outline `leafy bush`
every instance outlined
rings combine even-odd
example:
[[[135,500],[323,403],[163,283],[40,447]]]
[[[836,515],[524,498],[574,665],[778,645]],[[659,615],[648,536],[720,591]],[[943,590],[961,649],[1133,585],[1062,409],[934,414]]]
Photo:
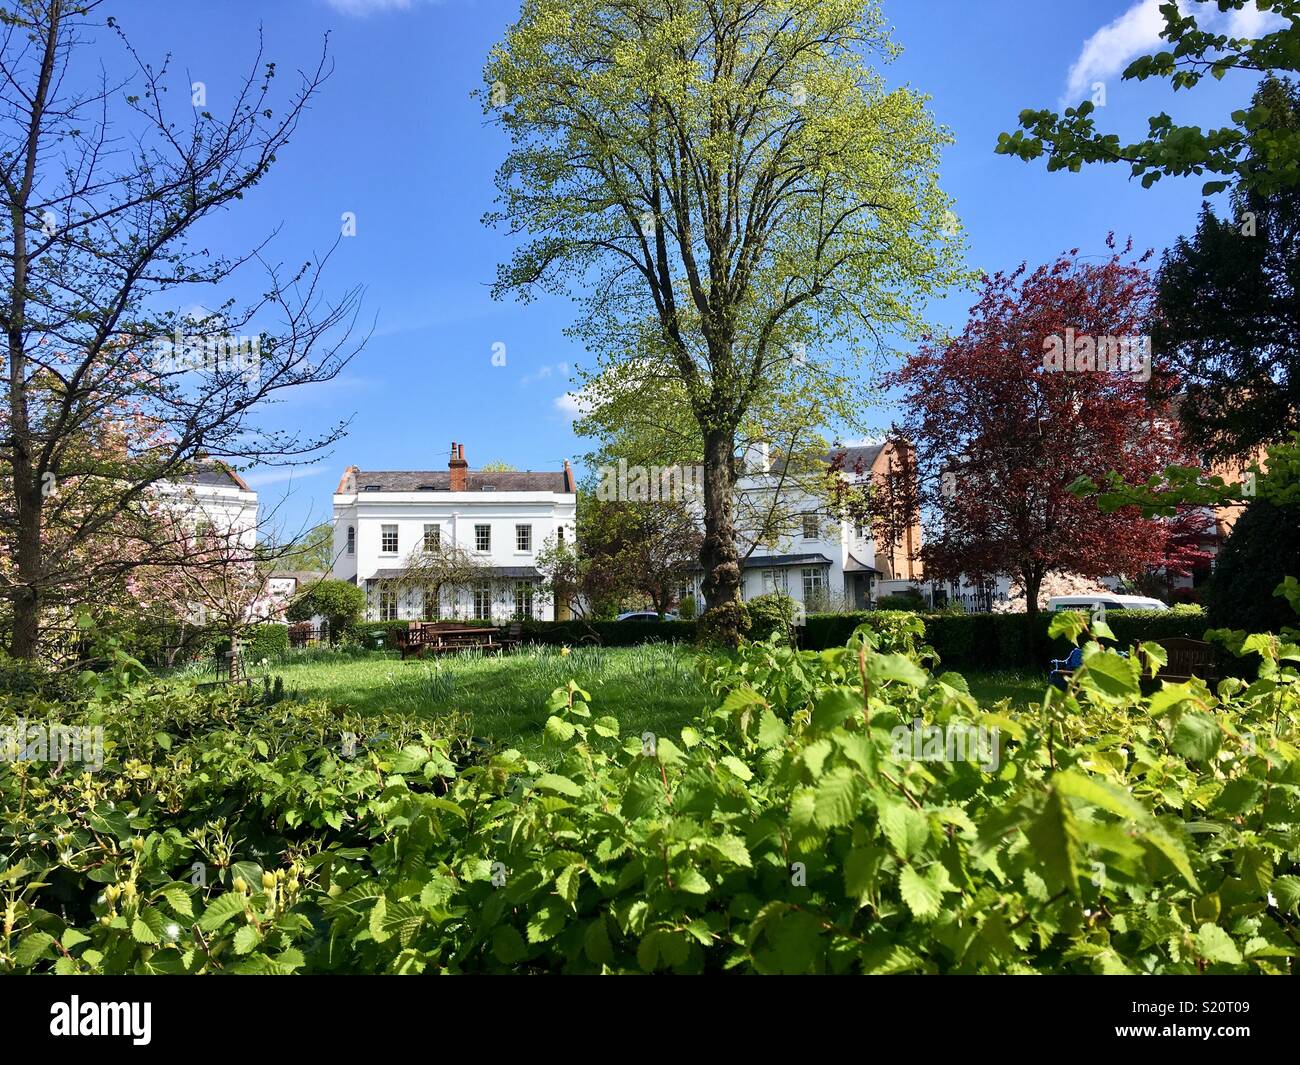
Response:
[[[1248,505],[1238,519],[1216,559],[1215,570],[1204,595],[1209,621],[1212,626],[1254,632],[1274,631],[1295,620],[1285,601],[1273,595],[1274,588],[1288,575],[1300,576],[1300,505],[1281,506],[1264,499],[1257,499]]]
[[[693,595],[686,595],[679,605],[678,613],[680,618],[685,621],[691,621],[695,619],[697,614],[697,608],[696,601]]]
[[[286,612],[287,620],[297,622],[308,621],[317,616],[326,618],[333,641],[358,621],[366,607],[366,594],[364,589],[348,581],[324,579],[315,583],[289,606]]]
[[[245,662],[259,662],[265,659],[272,662],[278,662],[288,654],[290,648],[287,625],[269,623],[253,626],[243,634]]]
[[[919,665],[916,618],[878,618],[843,646],[814,654],[759,643],[702,661],[712,705],[676,736],[621,736],[619,724],[572,682],[551,694],[544,731],[556,754],[547,767],[515,751],[479,750],[451,724],[432,736],[425,725],[393,717],[350,718],[322,705],[259,700],[253,692],[204,695],[142,682],[140,668],[124,656],[71,704],[0,693],[0,722],[53,720],[104,727],[104,764],[96,773],[46,761],[15,761],[0,772],[0,878],[8,901],[0,971],[150,973],[151,972],[1292,973],[1300,889],[1294,826],[1300,822],[1300,646],[1272,637],[1251,638],[1264,666],[1254,684],[1226,679],[1212,692],[1200,680],[1142,695],[1139,675],[1159,675],[1160,648],[1148,644],[1121,658],[1088,638],[1067,691],[1016,719],[980,707],[955,672],[933,677]],[[1109,628],[1066,613],[1052,619],[1052,638],[1109,637]]]
[[[784,593],[772,592],[748,600],[746,604],[751,622],[749,638],[753,640],[767,640],[776,635],[778,643],[788,644],[792,637],[797,608],[795,599]]]
[[[1048,660],[1068,653],[1068,643],[1050,638],[1047,631],[1053,615],[1040,614],[1032,626],[1027,614],[939,614],[922,614],[926,639],[945,666],[961,669],[1045,668]],[[1168,611],[1107,611],[1107,619],[1121,644],[1179,636],[1202,639],[1208,626],[1203,611],[1192,605],[1183,605]],[[800,644],[806,649],[820,650],[842,645],[857,626],[870,623],[879,611],[867,611],[850,614],[812,614],[807,617]]]

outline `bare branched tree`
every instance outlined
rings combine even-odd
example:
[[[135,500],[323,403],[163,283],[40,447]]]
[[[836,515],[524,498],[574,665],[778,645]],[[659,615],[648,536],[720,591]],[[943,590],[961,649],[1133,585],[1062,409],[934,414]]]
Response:
[[[260,40],[252,72],[221,95],[229,104],[220,116],[207,109],[205,85],[185,80],[180,106],[169,106],[167,90],[174,80],[169,57],[157,68],[138,56],[113,18],[99,17],[100,0],[23,0],[0,9],[0,316],[3,401],[0,426],[0,534],[12,563],[0,568],[0,593],[12,604],[11,654],[29,659],[36,654],[43,610],[66,601],[95,580],[151,561],[91,549],[111,536],[126,514],[142,514],[156,485],[182,477],[204,455],[234,464],[292,463],[339,438],[343,423],[312,437],[259,424],[266,401],[288,388],[334,378],[365,341],[354,336],[361,291],[353,288],[331,301],[320,288],[327,255],[290,268],[270,258],[266,241],[236,256],[219,255],[196,243],[200,227],[249,193],[265,176],[330,71],[326,47],[283,102],[273,100],[274,63],[263,63]],[[200,290],[219,292],[245,266],[263,271],[258,296],[244,306],[224,296],[217,309],[188,314]],[[120,41],[126,71],[119,79],[108,75],[101,39]],[[61,520],[47,521],[49,500],[61,497]]]

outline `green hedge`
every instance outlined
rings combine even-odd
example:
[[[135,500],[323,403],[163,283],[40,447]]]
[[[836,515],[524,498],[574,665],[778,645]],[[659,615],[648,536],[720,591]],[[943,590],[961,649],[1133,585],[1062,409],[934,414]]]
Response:
[[[244,634],[244,661],[256,662],[265,658],[273,662],[278,661],[288,654],[290,648],[287,625],[274,623],[264,623],[251,628]]]
[[[559,646],[575,646],[585,643],[597,642],[605,646],[630,646],[648,642],[676,641],[691,642],[695,641],[696,625],[695,621],[662,621],[658,623],[606,621],[535,621],[523,622],[523,638],[525,642]],[[386,622],[358,622],[347,630],[348,641],[372,650],[375,646],[374,633],[381,633],[384,638],[384,648],[397,649],[396,633],[408,630],[409,620]],[[473,623],[464,618],[443,620],[466,624]],[[496,626],[503,631],[508,627],[507,623]]]
[[[1028,614],[983,614],[922,614],[926,627],[925,641],[939,654],[943,668],[962,669],[1045,668],[1051,658],[1064,657],[1070,650],[1065,640],[1051,641],[1046,634],[1052,615],[1040,613],[1032,626]],[[1185,605],[1166,611],[1107,611],[1106,619],[1121,648],[1140,641],[1177,637],[1202,639],[1208,626],[1202,608]],[[874,611],[845,614],[810,614],[801,635],[800,646],[805,649],[820,650],[843,645],[856,626],[871,621]]]
[[[606,646],[631,646],[649,642],[673,641],[691,643],[696,639],[696,621],[662,621],[657,622],[575,621],[558,622],[535,621],[523,623],[523,636],[526,641],[554,645],[577,645],[596,642]]]

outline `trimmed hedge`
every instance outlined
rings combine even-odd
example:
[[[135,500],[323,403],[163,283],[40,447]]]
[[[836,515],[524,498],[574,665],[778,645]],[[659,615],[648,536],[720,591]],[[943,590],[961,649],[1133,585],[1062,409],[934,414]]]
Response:
[[[559,646],[576,646],[581,644],[597,642],[605,646],[631,646],[643,643],[669,641],[694,642],[696,634],[696,623],[692,621],[628,622],[608,621],[524,621],[522,625],[522,637],[525,642]],[[397,650],[397,633],[407,631],[409,620],[383,622],[359,622],[349,628],[348,635],[351,641],[369,649],[375,646],[374,633],[383,633],[384,649]],[[466,624],[475,623],[464,618],[443,620]],[[495,625],[504,632],[510,623]],[[485,627],[493,623],[483,622]]]
[[[926,626],[925,641],[939,654],[942,668],[961,669],[1046,668],[1049,660],[1069,654],[1069,644],[1062,640],[1051,641],[1046,634],[1052,615],[1040,612],[1033,627],[1027,614],[927,614],[922,616]],[[1108,611],[1105,617],[1121,648],[1140,641],[1177,637],[1202,639],[1208,626],[1202,608],[1185,605],[1166,611]],[[804,649],[821,650],[844,645],[853,630],[881,612],[866,611],[847,614],[812,614],[807,617],[799,645]]]
[[[690,643],[695,641],[697,623],[693,621],[676,621],[662,620],[658,622],[610,621],[571,621],[557,622],[535,621],[523,623],[523,637],[525,641],[545,644],[574,646],[586,643],[598,642],[605,646],[632,646],[644,643],[672,641]]]
[[[249,662],[258,662],[265,658],[273,662],[280,660],[288,654],[290,648],[287,625],[274,623],[265,623],[250,628],[244,636],[244,661]]]

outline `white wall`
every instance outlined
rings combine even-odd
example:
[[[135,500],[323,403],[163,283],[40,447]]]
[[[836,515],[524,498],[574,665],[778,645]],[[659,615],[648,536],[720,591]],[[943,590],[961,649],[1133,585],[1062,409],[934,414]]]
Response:
[[[425,524],[438,525],[443,544],[454,544],[474,553],[484,564],[497,567],[535,567],[537,553],[562,525],[567,541],[573,543],[576,513],[575,495],[544,492],[419,492],[411,493],[363,492],[334,496],[334,561],[332,576],[363,585],[380,570],[401,568],[406,558],[422,544]],[[383,525],[397,525],[398,543],[397,552],[383,552],[381,535]],[[491,548],[482,554],[475,551],[475,526],[481,524],[490,526]],[[532,526],[531,549],[522,552],[516,548],[516,525]],[[540,619],[553,619],[554,603],[544,603],[535,591],[534,616]],[[506,621],[513,610],[513,598],[507,603],[494,603],[494,616]],[[420,617],[421,603],[402,603],[400,617]],[[350,556],[347,551],[348,527],[356,529],[355,551]]]

